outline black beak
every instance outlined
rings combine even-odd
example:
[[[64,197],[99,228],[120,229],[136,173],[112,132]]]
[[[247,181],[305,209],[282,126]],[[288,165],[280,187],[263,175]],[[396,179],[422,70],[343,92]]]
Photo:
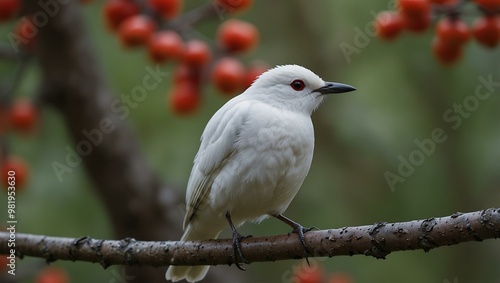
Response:
[[[341,93],[348,92],[356,90],[357,89],[350,85],[339,83],[327,82],[324,86],[317,89],[312,92],[318,92],[322,94],[328,94]]]

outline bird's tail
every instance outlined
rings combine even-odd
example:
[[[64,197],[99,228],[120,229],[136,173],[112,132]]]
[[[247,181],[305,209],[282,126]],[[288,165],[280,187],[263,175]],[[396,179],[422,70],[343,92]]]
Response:
[[[175,282],[185,279],[188,282],[197,282],[203,279],[206,275],[208,271],[210,266],[170,266],[166,273],[166,279]],[[209,239],[216,239],[221,231],[210,232],[209,234],[206,230],[202,231],[195,231],[190,224],[188,225],[180,241],[202,240]]]

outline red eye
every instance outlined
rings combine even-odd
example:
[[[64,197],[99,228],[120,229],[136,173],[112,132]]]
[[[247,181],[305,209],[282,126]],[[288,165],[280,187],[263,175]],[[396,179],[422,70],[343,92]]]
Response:
[[[304,89],[305,87],[305,83],[301,80],[295,80],[289,85],[296,91],[300,91]]]

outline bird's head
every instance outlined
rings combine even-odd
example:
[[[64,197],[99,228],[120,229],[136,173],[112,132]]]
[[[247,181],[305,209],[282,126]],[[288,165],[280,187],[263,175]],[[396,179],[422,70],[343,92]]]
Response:
[[[322,102],[326,94],[341,93],[355,90],[355,88],[349,85],[339,83],[325,82],[317,75],[305,68],[297,65],[283,65],[271,69],[265,72],[257,78],[250,88],[245,91],[245,95],[253,96],[254,98],[278,108],[288,109],[299,112],[303,112],[310,115]]]

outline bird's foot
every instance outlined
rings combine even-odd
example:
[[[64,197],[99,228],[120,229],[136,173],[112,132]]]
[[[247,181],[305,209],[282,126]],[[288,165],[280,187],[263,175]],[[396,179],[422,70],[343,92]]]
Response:
[[[303,226],[296,222],[280,214],[274,216],[281,221],[292,227],[292,233],[294,233],[298,235],[300,241],[303,248],[304,254],[305,259],[309,266],[310,266],[309,260],[308,259],[309,251],[306,245],[305,240],[304,234],[314,229],[319,229],[316,227],[304,228]]]
[[[233,244],[233,251],[232,258],[237,268],[243,271],[247,270],[240,265],[241,262],[245,263],[249,263],[244,257],[241,248],[241,240],[249,237],[253,237],[251,235],[247,236],[243,236],[237,232],[236,228],[235,227],[232,222],[229,212],[227,212],[226,215],[226,219],[227,219],[232,231]]]
[[[301,225],[297,223],[295,223],[296,225],[297,226],[293,227],[292,232],[293,233],[297,234],[299,238],[302,245],[306,261],[309,267],[310,265],[310,263],[308,259],[309,252],[305,242],[305,238],[304,234],[310,231],[319,228],[312,226],[314,227],[305,228]]]
[[[240,262],[246,263],[248,264],[249,263],[244,257],[241,250],[241,240],[252,236],[243,236],[240,234],[235,230],[233,230],[233,253],[232,255],[233,261],[238,269],[243,270],[241,271],[246,271],[246,269],[240,265]]]

